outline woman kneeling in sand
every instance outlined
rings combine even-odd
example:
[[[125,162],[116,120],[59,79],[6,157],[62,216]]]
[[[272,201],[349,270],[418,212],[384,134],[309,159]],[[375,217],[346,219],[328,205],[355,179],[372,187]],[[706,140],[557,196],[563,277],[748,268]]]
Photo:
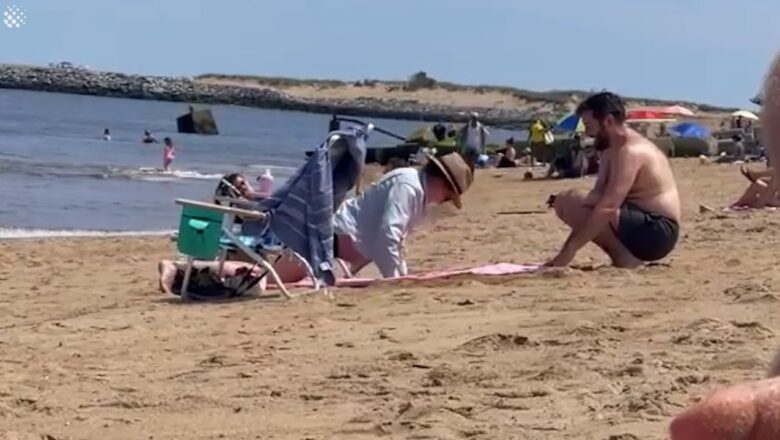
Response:
[[[762,171],[753,171],[748,169],[743,165],[741,168],[741,172],[751,183],[744,193],[736,202],[731,205],[731,209],[744,209],[749,208],[758,209],[770,207],[780,207],[780,192],[775,182],[773,168],[768,168]]]

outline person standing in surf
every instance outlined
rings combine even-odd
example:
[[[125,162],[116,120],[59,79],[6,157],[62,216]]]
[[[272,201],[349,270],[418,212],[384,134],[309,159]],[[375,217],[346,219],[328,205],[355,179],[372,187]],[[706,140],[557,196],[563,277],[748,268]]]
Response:
[[[165,137],[164,141],[163,158],[163,172],[170,172],[170,167],[173,161],[175,156],[175,152],[174,148],[173,143],[170,137]]]

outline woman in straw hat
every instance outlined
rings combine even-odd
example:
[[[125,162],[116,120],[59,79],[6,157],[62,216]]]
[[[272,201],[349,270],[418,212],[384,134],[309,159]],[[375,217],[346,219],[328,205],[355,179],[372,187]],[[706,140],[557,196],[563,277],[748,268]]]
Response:
[[[348,263],[353,274],[372,262],[377,266],[383,277],[394,277],[406,275],[407,270],[403,252],[403,241],[425,217],[427,205],[451,202],[458,208],[462,207],[461,196],[473,182],[473,172],[458,152],[437,157],[429,156],[427,164],[420,170],[409,167],[398,168],[387,173],[359,196],[344,203],[336,214],[334,222],[336,234],[334,248],[335,256]]]

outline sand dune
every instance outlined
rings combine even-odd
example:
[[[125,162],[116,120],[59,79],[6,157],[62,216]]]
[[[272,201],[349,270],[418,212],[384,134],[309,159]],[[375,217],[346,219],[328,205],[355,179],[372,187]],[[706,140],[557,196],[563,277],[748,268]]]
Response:
[[[699,214],[698,203],[720,206],[735,198],[745,183],[734,166],[700,166],[697,161],[674,161],[685,204],[681,246],[665,264],[634,271],[610,269],[597,249],[588,246],[577,259],[578,268],[495,279],[463,279],[338,292],[332,301],[319,295],[291,301],[254,299],[220,304],[185,304],[157,293],[155,261],[173,255],[171,243],[161,238],[54,239],[0,242],[0,327],[0,439],[53,438],[341,439],[388,438],[496,439],[664,439],[669,418],[712,387],[762,376],[776,347],[780,318],[776,312],[780,274],[774,270],[780,257],[780,213]],[[573,186],[588,187],[593,181],[522,182],[522,170],[480,172],[474,188],[465,197],[466,208],[450,218],[445,207],[409,243],[410,267],[429,269],[465,263],[542,261],[554,254],[567,232],[549,214],[497,215],[498,211],[541,208],[550,192]]]

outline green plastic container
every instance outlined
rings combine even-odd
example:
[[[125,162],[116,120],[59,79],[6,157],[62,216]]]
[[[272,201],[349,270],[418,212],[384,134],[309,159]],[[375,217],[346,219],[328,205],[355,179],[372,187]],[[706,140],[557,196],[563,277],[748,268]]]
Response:
[[[182,212],[179,228],[178,243],[178,251],[183,254],[201,260],[214,260],[220,251],[220,240],[222,233],[222,227],[223,217],[222,213],[196,207],[184,206]]]

